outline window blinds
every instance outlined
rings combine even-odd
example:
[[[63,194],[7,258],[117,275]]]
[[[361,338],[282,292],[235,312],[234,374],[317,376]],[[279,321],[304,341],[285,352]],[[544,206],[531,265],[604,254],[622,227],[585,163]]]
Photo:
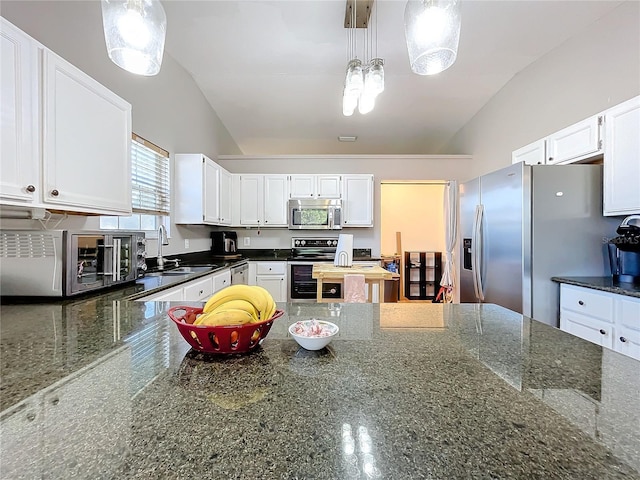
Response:
[[[170,186],[169,153],[157,146],[133,134],[131,150],[132,164],[132,212],[156,215],[170,215]]]

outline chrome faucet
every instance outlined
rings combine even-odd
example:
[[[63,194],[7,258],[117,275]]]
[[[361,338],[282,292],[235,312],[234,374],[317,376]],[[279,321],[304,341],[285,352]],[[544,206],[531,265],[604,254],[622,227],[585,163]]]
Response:
[[[165,226],[161,224],[158,229],[158,237],[157,266],[158,271],[164,269],[165,260],[162,254],[162,245],[169,245],[167,234]]]

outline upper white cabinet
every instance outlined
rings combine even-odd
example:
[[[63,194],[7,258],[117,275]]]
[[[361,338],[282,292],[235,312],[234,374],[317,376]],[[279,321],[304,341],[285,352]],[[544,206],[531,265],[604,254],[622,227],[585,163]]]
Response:
[[[288,176],[280,174],[267,175],[259,174],[233,174],[232,179],[232,193],[235,200],[232,206],[232,225],[237,226],[278,227],[288,227],[287,210],[288,188]]]
[[[18,204],[30,204],[38,199],[40,193],[39,152],[39,127],[38,44],[30,37],[0,17],[0,32],[1,48],[0,52],[1,70],[0,74],[1,98],[0,176],[0,194],[3,202],[14,202]]]
[[[546,140],[547,158],[546,164],[554,164],[569,163],[594,156],[602,153],[602,125],[603,117],[600,115],[595,115],[548,136]]]
[[[289,190],[290,194],[289,198],[294,199],[322,198],[327,199],[332,199],[341,198],[341,175],[328,175],[322,174],[318,175],[304,174],[289,175]]]
[[[517,150],[512,153],[512,164],[523,162],[528,165],[541,165],[546,163],[546,139],[541,139]]]
[[[369,174],[350,174],[342,176],[342,203],[343,207],[342,212],[342,225],[345,227],[373,227],[374,181],[374,176]]]
[[[203,154],[176,154],[174,178],[175,190],[175,223],[183,224],[231,225],[231,174]]]
[[[2,132],[0,200],[3,204],[50,208],[86,213],[111,214],[131,214],[131,171],[130,167],[131,105],[66,61],[37,42],[2,18],[1,22],[2,40]]]
[[[640,95],[606,111],[605,115],[604,176],[604,190],[603,194],[604,210],[604,215],[627,215],[640,213]]]
[[[131,168],[130,153],[131,131],[131,105],[51,51],[44,50],[44,89],[43,188],[44,202],[73,210],[75,206],[84,211],[97,211],[131,213]]]

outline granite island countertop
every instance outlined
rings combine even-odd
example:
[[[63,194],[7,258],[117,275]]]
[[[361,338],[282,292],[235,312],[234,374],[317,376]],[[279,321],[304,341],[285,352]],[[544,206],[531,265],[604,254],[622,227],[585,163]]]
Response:
[[[494,305],[390,304],[279,304],[286,314],[277,321],[259,349],[248,355],[221,358],[193,352],[165,313],[172,304],[161,302],[125,302],[102,296],[92,300],[50,305],[2,305],[0,309],[1,385],[0,429],[2,436],[0,478],[116,478],[333,479],[360,478],[405,479],[529,478],[552,479],[640,479],[640,362]],[[300,348],[286,333],[290,322],[311,317],[328,319],[340,326],[339,336],[325,349],[314,353]]]

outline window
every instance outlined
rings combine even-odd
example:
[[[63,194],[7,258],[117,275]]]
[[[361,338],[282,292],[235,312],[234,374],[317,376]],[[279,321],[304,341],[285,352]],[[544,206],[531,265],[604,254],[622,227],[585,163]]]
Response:
[[[143,230],[151,233],[150,237],[154,236],[152,232],[156,232],[161,223],[169,228],[170,200],[170,183],[169,152],[133,133],[131,142],[132,194],[132,206],[133,214],[129,216],[102,216],[100,220],[100,228],[107,229]]]

